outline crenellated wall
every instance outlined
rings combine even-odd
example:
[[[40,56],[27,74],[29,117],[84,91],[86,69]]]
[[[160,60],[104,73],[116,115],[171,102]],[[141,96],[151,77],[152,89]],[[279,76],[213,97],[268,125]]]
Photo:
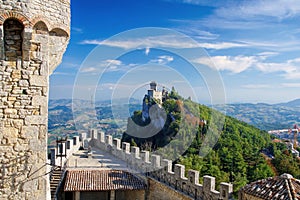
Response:
[[[49,74],[53,74],[52,73],[60,62],[65,51],[70,37],[70,0],[0,0],[0,28],[3,32],[3,25],[6,20],[10,18],[16,19],[24,25],[27,37],[32,37],[33,42],[36,46],[32,47],[27,53],[23,51],[23,60],[29,60],[32,55],[29,51],[38,51],[47,52],[47,54],[34,55],[40,58],[47,58],[43,60],[47,62]],[[0,42],[0,60],[4,59],[5,61],[4,43]],[[31,40],[23,40],[27,43],[22,45],[30,48],[29,41]],[[3,41],[4,33],[0,34],[1,41]],[[24,33],[24,39],[26,36]],[[40,55],[44,57],[39,57]]]
[[[51,165],[52,166],[59,166],[63,167],[67,160],[82,146],[82,142],[81,144],[80,140],[79,136],[75,136],[72,138],[67,139],[66,143],[63,143],[54,148],[51,148],[50,150],[51,158],[49,162]],[[59,155],[66,155],[61,157]]]
[[[89,142],[90,145],[111,153],[116,157],[126,161],[129,167],[144,174],[150,178],[157,180],[157,181],[193,198],[194,199],[213,200],[230,199],[233,191],[232,183],[220,183],[220,191],[215,190],[215,178],[210,176],[203,176],[203,185],[199,183],[199,171],[189,170],[186,178],[185,173],[185,166],[178,164],[173,165],[171,160],[164,159],[157,155],[152,154],[148,151],[141,151],[138,147],[130,146],[130,144],[125,142],[121,143],[121,139],[114,138],[110,135],[105,135],[105,133],[93,129],[91,132],[91,138],[81,138]]]

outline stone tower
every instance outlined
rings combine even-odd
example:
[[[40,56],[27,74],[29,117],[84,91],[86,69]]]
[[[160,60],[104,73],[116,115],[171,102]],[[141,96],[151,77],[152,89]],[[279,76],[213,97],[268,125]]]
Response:
[[[50,199],[47,171],[47,134],[48,112],[48,99],[49,77],[61,60],[68,43],[70,35],[70,0],[0,0],[0,119],[0,199]]]

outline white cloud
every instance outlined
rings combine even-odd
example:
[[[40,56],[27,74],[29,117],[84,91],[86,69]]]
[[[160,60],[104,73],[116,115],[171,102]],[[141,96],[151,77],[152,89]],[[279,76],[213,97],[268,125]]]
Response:
[[[200,27],[196,25],[194,26],[193,26],[189,24],[189,26],[186,26],[186,20],[182,20],[174,19],[175,20],[170,20],[177,23],[179,23],[183,22],[183,26],[180,27],[175,30],[177,30],[187,35],[192,37],[193,38],[203,40],[214,40],[218,38],[219,38],[220,35],[218,34],[212,33],[208,31],[205,31],[198,28]]]
[[[242,18],[248,20],[251,18],[270,17],[274,17],[279,19],[283,19],[293,17],[300,14],[300,5],[298,0],[260,0],[258,1],[244,1],[234,4],[236,5],[232,4],[230,6],[222,7],[216,10],[216,14],[224,18],[233,18],[237,19],[238,18]]]
[[[300,14],[300,5],[298,0],[266,0],[246,1],[248,0],[241,1],[237,1],[227,0],[221,1],[199,0],[172,0],[178,2],[203,6],[216,7],[215,14],[223,18],[242,18],[246,19],[260,17],[260,16],[275,17],[281,19],[293,17]]]
[[[269,57],[275,56],[279,54],[280,53],[276,52],[266,51],[268,52],[263,52],[256,54],[259,56],[263,59],[265,59]]]
[[[64,72],[57,72],[55,71],[50,75],[54,76],[55,75],[68,76],[72,76],[75,74]]]
[[[82,44],[105,45],[109,46],[122,48],[124,49],[128,49],[146,47],[148,48],[153,47],[157,48],[161,47],[170,48],[198,48],[200,47],[210,49],[225,49],[239,47],[244,47],[249,45],[241,42],[237,43],[234,42],[204,43],[191,42],[191,39],[187,37],[180,37],[176,35],[163,35],[161,36],[154,36],[135,38],[131,38],[119,40],[107,40],[103,41],[97,40],[85,40],[80,43]],[[146,54],[147,52],[147,48],[145,52]]]
[[[83,30],[81,28],[75,27],[72,26],[71,30],[76,33],[81,33],[79,34],[83,33]]]
[[[174,59],[174,57],[166,55],[162,55],[164,56],[158,56],[158,58],[156,59],[151,60],[150,63],[156,63],[161,65],[165,65],[173,61]]]
[[[247,85],[243,85],[242,87],[248,89],[262,89],[271,88],[271,86],[266,84],[245,84]]]
[[[108,65],[112,65],[119,66],[123,63],[119,60],[109,59],[110,60],[106,60],[105,63],[107,63]]]
[[[200,43],[200,46],[207,49],[217,49],[215,50],[226,49],[240,47],[245,47],[249,45],[241,43],[224,42],[219,42],[221,43]]]
[[[228,1],[226,0],[220,1],[204,0],[166,0],[164,1],[173,2],[171,1],[182,3],[197,5],[205,6],[216,7],[222,5],[224,5],[224,2]]]
[[[94,66],[90,67],[84,67],[80,69],[81,72],[88,73],[93,73],[97,72],[102,71],[105,69],[108,71],[116,71],[121,69],[123,64],[120,60],[109,59],[104,61],[103,61],[99,63]]]
[[[264,72],[270,73],[273,72],[281,72],[279,71],[291,72],[295,70],[295,67],[291,65],[286,63],[282,63],[262,62],[257,62],[255,66],[259,71]]]
[[[201,57],[193,61],[196,63],[203,64],[215,69],[223,71],[229,71],[233,73],[240,73],[247,70],[247,69],[252,68],[265,73],[271,73],[282,72],[281,76],[287,79],[300,79],[300,68],[299,66],[300,62],[300,58],[296,58],[285,62],[277,62],[279,63],[271,62],[263,62],[264,58],[261,58],[261,56],[244,56],[238,55],[240,56],[214,56],[209,58],[207,57]]]
[[[84,40],[80,42],[80,44],[87,45],[102,45],[103,41],[101,40]]]
[[[93,67],[85,67],[87,68],[82,68],[80,71],[84,73],[89,73],[98,71],[97,70],[97,68]]]
[[[256,57],[252,56],[238,56],[234,57],[230,56],[214,56],[209,58],[207,57],[202,57],[195,60],[193,61],[197,63],[206,65],[210,67],[215,68],[218,70],[222,70],[223,71],[225,70],[230,71],[234,73],[239,73],[244,71],[252,66],[257,62]]]
[[[282,83],[283,88],[284,87],[291,88],[300,88],[300,83]]]

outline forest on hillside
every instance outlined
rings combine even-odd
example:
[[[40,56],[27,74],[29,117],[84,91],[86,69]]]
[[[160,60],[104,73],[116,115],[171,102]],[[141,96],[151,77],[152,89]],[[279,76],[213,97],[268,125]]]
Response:
[[[183,98],[173,89],[169,95],[167,100],[163,102],[162,107],[167,114],[164,126],[158,133],[150,137],[135,137],[127,133],[130,129],[147,126],[152,120],[142,120],[142,111],[135,111],[128,122],[127,131],[123,134],[122,141],[130,142],[131,144],[153,152],[174,161],[174,163],[180,163],[186,165],[186,170],[191,169],[200,171],[200,176],[209,175],[216,177],[216,182],[218,186],[220,182],[233,182],[235,194],[245,184],[272,176],[288,173],[299,179],[300,177],[300,160],[292,155],[287,148],[285,143],[279,142],[273,142],[273,138],[266,132],[246,123],[231,117],[225,116],[220,112],[208,107]],[[139,125],[133,127],[133,123]],[[156,104],[154,100],[152,106]],[[212,148],[210,152],[210,145]]]

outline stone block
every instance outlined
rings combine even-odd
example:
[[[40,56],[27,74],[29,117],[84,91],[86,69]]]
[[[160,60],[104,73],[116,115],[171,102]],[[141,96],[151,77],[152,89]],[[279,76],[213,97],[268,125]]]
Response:
[[[99,132],[98,133],[98,141],[99,139],[101,143],[105,143],[105,133],[101,131]]]
[[[227,183],[221,182],[220,185],[220,193],[221,197],[219,198],[224,199],[231,199],[233,190],[233,185],[229,183]]]
[[[199,184],[199,171],[193,170],[189,170],[188,173],[188,178],[190,183],[193,184]]]
[[[29,86],[29,82],[26,80],[20,80],[19,82],[19,86],[22,87],[28,87]]]
[[[48,78],[47,76],[31,75],[29,77],[29,81],[31,86],[48,86]]]
[[[18,120],[13,120],[12,123],[14,128],[16,128],[20,130],[24,123],[24,121],[20,119],[16,119]]]
[[[28,125],[37,125],[46,124],[48,123],[47,116],[46,116],[32,115],[34,116],[29,116],[25,117],[25,124]]]
[[[215,177],[209,176],[204,176],[203,179],[203,192],[209,194],[210,192],[215,190]]]
[[[42,140],[46,138],[47,132],[47,126],[45,125],[41,125],[39,128],[39,133],[38,138]]]
[[[8,115],[8,114],[15,115],[17,114],[17,109],[14,109],[8,108],[4,110],[4,113]]]
[[[131,149],[132,154],[134,158],[139,158],[140,149],[141,148],[132,146]]]
[[[97,139],[97,129],[91,129],[90,132],[91,139]]]
[[[21,71],[19,70],[13,70],[11,76],[12,79],[21,79]]]
[[[130,143],[124,142],[122,142],[122,148],[125,152],[126,153],[130,153]]]
[[[117,138],[114,138],[113,141],[113,143],[116,147],[116,149],[121,149],[121,140]]]
[[[151,155],[152,160],[151,161],[153,167],[155,168],[159,168],[160,166],[160,160],[161,162],[160,158],[162,158],[158,155]]]
[[[141,151],[141,157],[143,161],[147,163],[148,161],[149,163],[149,156],[150,152],[148,151]]]
[[[47,104],[47,97],[43,96],[33,96],[32,100],[32,104],[33,106],[37,106],[41,105],[42,106],[46,106]]]
[[[19,130],[17,128],[11,127],[4,127],[3,130],[3,137],[12,138],[17,138],[18,136]]]
[[[167,159],[163,159],[162,161],[162,165],[165,169],[166,172],[171,173],[172,171],[172,161]]]
[[[30,139],[35,138],[37,138],[39,133],[39,128],[36,126],[23,126],[21,130],[21,137]]]
[[[111,135],[107,135],[106,138],[106,142],[107,144],[112,146],[113,144],[112,140],[112,136]]]
[[[181,179],[185,178],[185,166],[180,164],[175,164],[174,169],[175,176],[177,179]]]

